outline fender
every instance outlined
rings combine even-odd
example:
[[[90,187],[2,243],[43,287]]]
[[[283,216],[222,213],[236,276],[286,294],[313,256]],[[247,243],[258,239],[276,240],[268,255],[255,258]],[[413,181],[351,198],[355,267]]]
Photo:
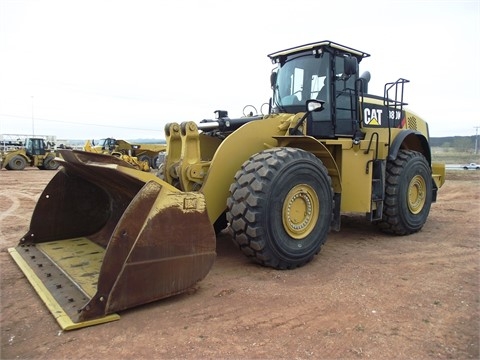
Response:
[[[25,159],[27,166],[29,165],[31,161],[25,154],[20,151],[12,151],[14,152],[7,153],[3,159],[2,166],[3,167],[7,165],[15,156],[19,156]],[[1,166],[0,168],[1,170]]]
[[[329,175],[332,180],[332,185],[336,193],[342,193],[342,187],[341,174],[337,163],[327,147],[322,143],[313,137],[309,136],[282,136],[280,137],[275,137],[278,142],[278,146],[286,146],[299,148],[315,154],[322,154],[321,156],[317,155],[322,161],[329,171]]]
[[[411,130],[406,130],[399,133],[395,138],[390,146],[388,160],[395,160],[397,156],[400,149],[408,149],[418,151],[422,153],[425,157],[431,166],[431,150],[428,141],[425,136],[421,133],[417,131]]]

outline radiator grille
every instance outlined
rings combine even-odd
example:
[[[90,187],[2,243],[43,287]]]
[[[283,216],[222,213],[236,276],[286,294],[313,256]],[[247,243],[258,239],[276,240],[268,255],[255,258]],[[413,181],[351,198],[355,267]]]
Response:
[[[417,121],[415,117],[416,116],[412,116],[408,117],[407,127],[410,129],[417,130]]]

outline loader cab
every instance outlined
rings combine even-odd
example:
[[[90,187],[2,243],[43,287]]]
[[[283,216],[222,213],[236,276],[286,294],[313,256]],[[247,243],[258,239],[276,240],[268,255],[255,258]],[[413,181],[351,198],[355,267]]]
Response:
[[[112,138],[107,138],[105,139],[101,139],[101,146],[102,150],[107,150],[112,151],[114,150],[117,143],[116,139]]]
[[[45,142],[43,138],[27,138],[25,143],[25,147],[27,155],[32,156],[41,155],[45,155],[46,153],[46,149]]]
[[[307,100],[316,99],[324,102],[323,110],[319,112],[313,112],[307,116],[307,135],[318,138],[359,137],[359,121],[358,98],[358,64],[362,58],[369,56],[365,53],[345,46],[328,41],[304,45],[268,55],[277,66],[271,77],[271,85],[273,90],[272,107],[271,112],[276,113],[296,113],[305,112]]]

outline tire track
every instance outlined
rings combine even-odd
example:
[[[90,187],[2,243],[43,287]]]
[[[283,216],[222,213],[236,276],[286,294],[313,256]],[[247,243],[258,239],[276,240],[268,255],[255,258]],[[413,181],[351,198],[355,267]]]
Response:
[[[29,195],[21,193],[9,192],[6,191],[2,194],[0,194],[0,200],[3,204],[10,203],[10,206],[4,211],[0,213],[0,235],[0,246],[3,247],[12,245],[10,239],[12,236],[12,227],[18,227],[24,224],[28,224],[31,213],[30,211],[21,211],[23,202],[30,201],[34,203],[37,201],[38,195]],[[7,227],[8,224],[14,224],[10,226]]]

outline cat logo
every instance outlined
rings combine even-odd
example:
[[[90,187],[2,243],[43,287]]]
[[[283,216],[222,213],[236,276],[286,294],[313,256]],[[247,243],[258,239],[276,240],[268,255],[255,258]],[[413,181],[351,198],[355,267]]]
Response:
[[[364,123],[367,125],[374,125],[378,126],[381,125],[382,121],[381,117],[382,115],[383,110],[379,109],[375,109],[365,108],[364,111]]]

